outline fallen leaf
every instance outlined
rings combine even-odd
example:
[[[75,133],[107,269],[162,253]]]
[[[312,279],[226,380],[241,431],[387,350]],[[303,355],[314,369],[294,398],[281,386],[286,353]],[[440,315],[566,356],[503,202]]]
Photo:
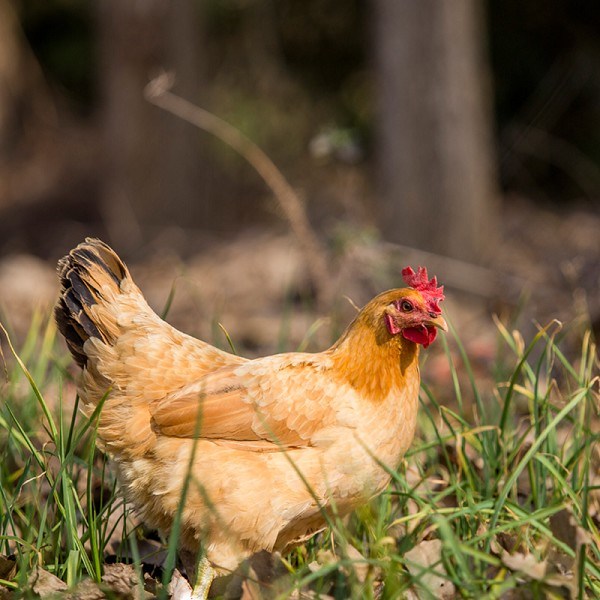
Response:
[[[16,574],[17,569],[15,557],[7,557],[3,555],[0,555],[0,579],[7,581],[12,580]]]
[[[453,583],[441,575],[445,574],[445,570],[441,560],[442,542],[437,539],[432,540],[426,540],[421,542],[404,555],[409,572],[417,581],[417,587],[427,590],[437,598],[445,600],[450,600],[456,597],[456,591]],[[433,569],[437,573],[432,573]]]
[[[28,580],[28,586],[34,593],[43,598],[50,597],[58,594],[67,590],[67,585],[59,578],[38,566],[34,568],[34,569]]]
[[[350,544],[346,544],[345,551],[349,559],[353,562],[352,567],[357,579],[361,583],[365,583],[369,571],[370,565],[366,561],[365,557],[353,546]]]
[[[532,554],[525,554],[518,552],[513,554],[503,551],[501,557],[501,559],[504,565],[513,571],[521,573],[532,579],[539,581],[543,580],[547,569],[547,561],[540,561]]]
[[[569,556],[557,548],[550,553],[551,564],[558,573],[552,576],[555,583],[550,583],[553,585],[570,588],[573,597],[577,597],[577,588],[578,584],[572,572],[579,559],[580,553],[586,551],[585,546],[592,543],[592,538],[589,532],[579,525],[570,506],[550,516],[550,527],[555,537],[570,547],[575,553],[575,557]]]
[[[578,524],[575,517],[570,509],[565,508],[550,517],[550,526],[553,534],[560,540],[569,546],[573,550],[578,554],[581,545],[591,543],[591,535]]]
[[[311,562],[308,566],[310,571],[314,573],[320,570],[324,566],[337,562],[338,560],[334,553],[329,550],[319,550],[317,553],[317,559]]]
[[[104,593],[96,583],[90,579],[85,579],[80,582],[77,585],[69,595],[69,597],[75,600],[102,600],[106,599],[106,595]]]
[[[320,593],[318,594],[312,590],[300,590],[294,589],[287,597],[288,600],[335,600],[332,596],[325,594]]]
[[[190,600],[192,597],[192,588],[186,578],[176,569],[174,571],[167,589],[172,600]]]
[[[145,597],[140,595],[139,578],[133,565],[121,563],[109,564],[104,566],[104,573],[102,577],[103,582],[113,593],[126,600],[137,600],[141,597]]]
[[[260,586],[257,582],[250,579],[245,579],[241,585],[242,592],[240,600],[263,600],[263,597]]]

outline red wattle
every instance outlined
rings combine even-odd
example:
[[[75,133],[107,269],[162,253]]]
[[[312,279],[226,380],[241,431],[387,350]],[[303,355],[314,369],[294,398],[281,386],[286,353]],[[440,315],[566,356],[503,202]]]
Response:
[[[403,337],[418,344],[422,344],[425,349],[435,340],[437,333],[436,327],[427,327],[423,325],[418,327],[409,327],[402,330]]]

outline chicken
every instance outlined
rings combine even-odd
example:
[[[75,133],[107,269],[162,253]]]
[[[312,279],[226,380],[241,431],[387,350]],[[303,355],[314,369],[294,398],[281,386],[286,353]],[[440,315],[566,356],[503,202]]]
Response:
[[[422,267],[416,273],[409,267],[402,271],[409,288],[391,290],[378,295],[363,308],[334,345],[321,353],[286,353],[250,360],[230,354],[174,329],[151,310],[123,262],[112,249],[98,239],[88,239],[58,262],[62,291],[55,310],[56,321],[74,359],[83,370],[78,389],[87,416],[102,402],[97,431],[98,445],[113,459],[124,493],[148,525],[169,534],[186,488],[180,519],[179,543],[181,550],[200,557],[194,595],[205,598],[214,576],[233,572],[242,561],[261,550],[286,552],[325,528],[329,514],[343,516],[383,491],[390,479],[389,468],[395,469],[412,441],[415,428],[420,380],[418,362],[419,346],[427,347],[435,339],[437,328],[447,330],[439,305],[444,292]]]

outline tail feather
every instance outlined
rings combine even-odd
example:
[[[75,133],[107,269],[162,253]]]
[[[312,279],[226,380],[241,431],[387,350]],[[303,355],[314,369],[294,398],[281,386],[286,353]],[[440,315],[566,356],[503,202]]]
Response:
[[[55,309],[55,317],[59,330],[65,338],[72,356],[81,367],[87,366],[87,358],[83,348],[84,343],[92,336],[110,344],[114,341],[114,333],[109,326],[95,317],[92,307],[106,299],[119,293],[121,284],[129,275],[127,267],[110,247],[98,239],[88,238],[58,262],[58,271],[61,283],[61,295]]]
[[[55,319],[73,357],[83,371],[77,385],[84,413],[90,416],[100,401],[104,402],[98,425],[98,442],[107,452],[123,460],[138,459],[151,449],[156,440],[151,424],[150,404],[187,385],[211,371],[228,365],[241,364],[245,359],[227,353],[178,331],[161,319],[150,307],[133,281],[126,266],[109,246],[96,239],[87,239],[59,261],[58,272],[61,283],[61,294],[55,310]]]

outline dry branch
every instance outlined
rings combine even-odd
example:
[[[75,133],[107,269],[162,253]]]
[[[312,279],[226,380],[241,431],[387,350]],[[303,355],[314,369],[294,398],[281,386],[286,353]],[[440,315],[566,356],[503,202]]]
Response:
[[[308,272],[316,291],[318,302],[323,308],[328,306],[332,300],[333,284],[325,251],[310,224],[302,200],[270,158],[251,140],[232,125],[213,114],[170,92],[174,79],[171,74],[163,73],[152,80],[145,88],[145,97],[151,103],[197,127],[212,134],[236,151],[250,163],[269,187],[280,205],[304,253]]]

